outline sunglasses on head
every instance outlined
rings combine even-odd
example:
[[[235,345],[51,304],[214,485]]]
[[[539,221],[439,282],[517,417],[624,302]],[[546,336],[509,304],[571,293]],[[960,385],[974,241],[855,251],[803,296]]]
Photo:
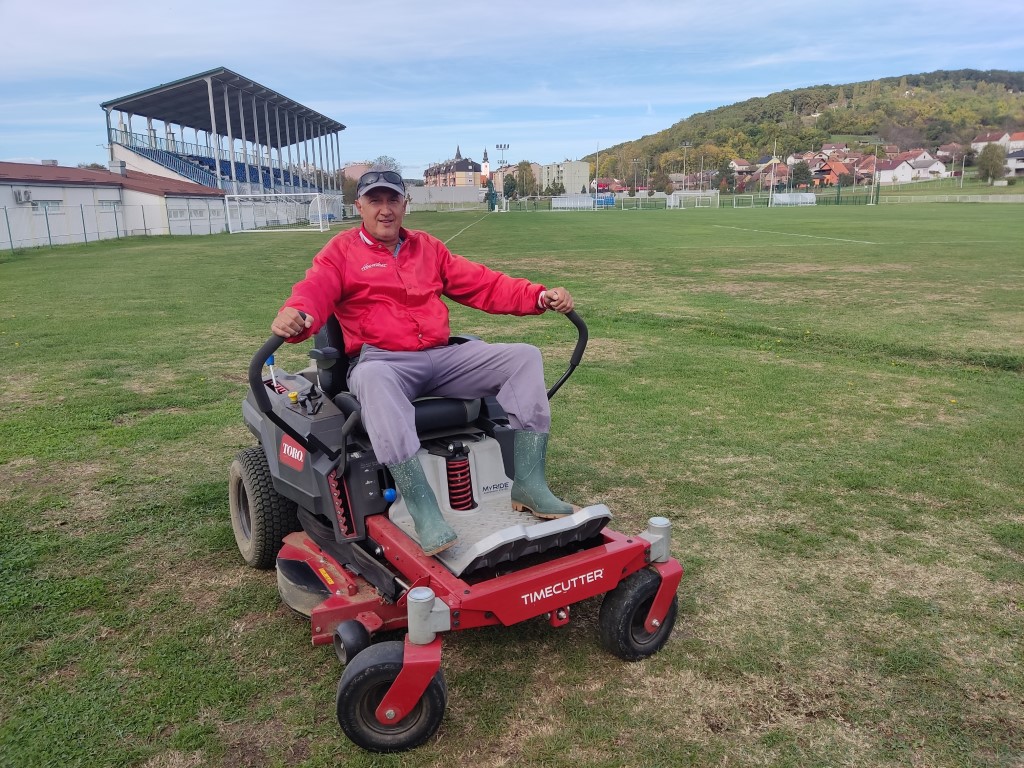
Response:
[[[400,174],[396,172],[387,170],[389,171],[372,171],[364,174],[359,178],[358,186],[361,187],[381,181],[404,186],[403,180]]]

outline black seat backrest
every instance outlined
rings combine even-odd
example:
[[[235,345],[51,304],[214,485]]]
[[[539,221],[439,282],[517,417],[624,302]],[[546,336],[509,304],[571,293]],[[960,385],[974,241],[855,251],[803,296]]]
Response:
[[[314,337],[314,347],[318,349],[334,348],[338,351],[339,357],[330,367],[319,369],[320,386],[326,395],[332,398],[336,395],[347,390],[347,376],[349,365],[349,359],[345,352],[343,333],[336,316],[332,313],[324,324]]]
[[[349,359],[345,352],[343,333],[336,316],[332,314],[314,337],[314,346],[318,349],[332,348],[338,350],[340,356],[330,367],[318,369],[321,389],[346,415],[358,407],[358,403],[348,391],[347,378],[349,367]],[[472,423],[479,417],[481,410],[481,400],[460,400],[448,398],[424,398],[414,402],[417,433],[421,433],[450,428],[456,428]],[[465,342],[470,337],[455,337],[453,343]]]

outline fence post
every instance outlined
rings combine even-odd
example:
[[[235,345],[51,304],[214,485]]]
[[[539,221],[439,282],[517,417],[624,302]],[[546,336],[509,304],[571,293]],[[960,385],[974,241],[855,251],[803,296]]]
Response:
[[[140,206],[142,216],[143,228],[144,236],[148,236],[148,229],[146,224],[145,211],[145,204]]]
[[[13,233],[10,224],[7,207],[5,205],[4,210],[5,221],[7,228],[12,253],[15,249],[13,239]]]
[[[86,224],[84,213],[84,204],[80,204],[80,211],[82,220],[83,228],[83,234],[84,242],[88,245],[88,240]]]
[[[113,214],[115,227],[115,231],[116,239],[120,239],[120,228],[118,222],[118,216],[117,218],[119,204],[115,203],[113,207]]]
[[[48,242],[51,249],[53,247],[52,240],[49,223],[48,214],[48,205],[44,204],[43,206],[45,222],[47,230]]]

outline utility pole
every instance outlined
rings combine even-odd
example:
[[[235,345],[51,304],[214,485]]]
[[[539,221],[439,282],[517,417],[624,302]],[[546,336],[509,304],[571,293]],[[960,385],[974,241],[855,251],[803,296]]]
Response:
[[[692,142],[686,141],[679,146],[684,150],[683,173],[684,177],[683,182],[683,188],[685,192],[687,185],[686,168],[686,164],[687,152],[688,148],[692,146]]]

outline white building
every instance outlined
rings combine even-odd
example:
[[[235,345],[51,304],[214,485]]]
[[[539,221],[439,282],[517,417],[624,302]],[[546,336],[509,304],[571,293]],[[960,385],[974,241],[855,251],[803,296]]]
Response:
[[[1009,153],[1006,158],[1005,164],[1006,174],[1007,178],[1015,178],[1024,177],[1024,149],[1018,151]]]
[[[941,178],[949,175],[944,164],[926,153],[928,159],[908,159],[905,152],[900,158],[877,162],[877,181],[882,184],[905,183]]]
[[[976,153],[980,153],[987,144],[994,143],[1001,145],[1004,149],[1008,149],[1010,140],[1010,133],[1003,131],[1001,132],[991,132],[977,136],[972,140],[971,145],[972,150]]]
[[[118,172],[47,165],[0,162],[0,249],[54,245],[150,234],[190,235],[220,232],[226,229],[224,191],[190,182],[125,170],[122,164],[114,164]]]
[[[578,194],[589,188],[590,180],[590,164],[582,161],[567,161],[540,166],[539,182],[541,191],[560,183],[567,194]]]

